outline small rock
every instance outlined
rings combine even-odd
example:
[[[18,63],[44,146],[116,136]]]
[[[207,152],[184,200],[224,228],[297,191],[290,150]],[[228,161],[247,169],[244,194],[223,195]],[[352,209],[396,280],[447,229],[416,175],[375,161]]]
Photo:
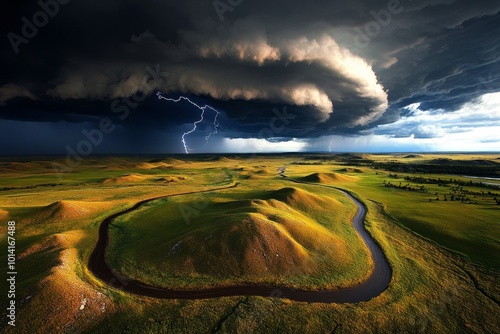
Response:
[[[83,310],[85,307],[87,302],[87,298],[84,298],[81,303],[80,310]]]

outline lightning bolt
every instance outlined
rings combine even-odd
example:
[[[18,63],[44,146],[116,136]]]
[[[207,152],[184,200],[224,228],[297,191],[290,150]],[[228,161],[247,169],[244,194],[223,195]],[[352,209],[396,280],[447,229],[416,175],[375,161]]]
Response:
[[[213,124],[214,130],[205,137],[206,142],[208,143],[211,136],[217,134],[219,125],[218,118],[220,112],[208,105],[203,106],[203,107],[192,101],[188,98],[184,96],[180,96],[180,97],[176,99],[164,97],[161,92],[157,92],[158,99],[162,99],[171,102],[178,103],[182,101],[186,101],[201,111],[200,119],[194,122],[192,129],[182,134],[181,138],[186,154],[190,154],[188,153],[195,150],[189,147],[186,141],[186,137],[196,131],[199,124],[204,121],[205,110],[209,109],[216,113],[215,114],[214,120]]]
[[[332,152],[333,144],[333,139],[331,139],[328,147],[329,152]]]
[[[216,110],[209,106],[205,106],[205,107],[209,107],[210,109],[215,111],[216,113],[214,119],[213,126],[214,124],[214,130],[205,137],[206,141],[207,145],[209,141],[209,138],[213,135],[217,134],[218,132],[218,126],[220,125],[217,119],[220,113]]]

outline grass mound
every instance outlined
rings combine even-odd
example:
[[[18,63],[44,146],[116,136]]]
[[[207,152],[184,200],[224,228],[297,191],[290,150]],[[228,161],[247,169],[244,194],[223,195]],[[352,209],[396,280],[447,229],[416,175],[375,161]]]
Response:
[[[167,177],[162,177],[155,180],[157,182],[162,182],[167,183],[178,182],[183,181],[190,180],[190,178],[186,176],[169,176]]]
[[[235,161],[227,157],[223,156],[219,156],[217,157],[211,157],[206,159],[205,161],[216,162],[233,162]]]
[[[155,159],[148,162],[143,162],[136,164],[136,168],[144,170],[161,169],[173,169],[175,164],[176,165],[183,163],[179,160],[171,158],[167,159]]]
[[[27,256],[47,250],[52,249],[64,249],[73,247],[85,236],[85,232],[81,230],[76,230],[72,231],[68,231],[63,233],[59,233],[51,235],[45,238],[39,243],[35,243],[30,246],[19,255],[19,259],[23,259]]]
[[[361,169],[357,168],[347,167],[348,168],[344,168],[339,170],[340,172],[351,173],[364,173]]]
[[[274,174],[268,170],[270,169],[263,168],[259,168],[261,169],[257,169],[253,172],[256,174],[263,175],[267,175]]]
[[[316,183],[320,183],[329,184],[334,183],[339,181],[343,182],[348,181],[353,181],[357,178],[351,176],[339,174],[337,173],[314,173],[299,179],[302,181]]]
[[[271,193],[270,197],[283,202],[295,208],[307,209],[314,210],[322,209],[326,205],[328,201],[307,191],[299,188],[290,187],[286,187]],[[333,203],[328,203],[330,205]]]
[[[42,219],[46,219],[61,220],[78,218],[89,215],[91,212],[90,208],[86,208],[77,202],[65,201],[58,201],[47,206],[41,210],[38,214],[38,218]]]
[[[115,307],[112,299],[78,277],[76,273],[79,269],[80,260],[77,248],[70,248],[59,250],[55,261],[58,264],[50,269],[49,275],[39,281],[36,286],[36,292],[30,297],[26,312],[21,311],[21,315],[28,316],[33,315],[33,310],[42,310],[41,313],[50,315],[46,317],[35,317],[29,322],[19,322],[15,329],[20,328],[19,332],[26,333],[52,333],[61,332],[62,326],[69,331],[79,331],[93,325],[95,321],[100,321],[108,315],[112,313]],[[34,332],[32,326],[36,326],[37,330]]]
[[[137,164],[137,168],[140,169],[148,170],[153,169],[159,167],[155,164],[154,164],[146,162],[142,162],[142,163]]]
[[[70,220],[77,220],[87,218],[93,215],[97,212],[103,211],[109,208],[111,204],[110,203],[94,202],[66,201],[58,201],[49,205],[35,209],[29,216],[24,219],[27,223],[64,222]]]
[[[141,281],[160,286],[195,287],[244,282],[274,282],[278,280],[301,280],[312,286],[319,284],[352,284],[339,278],[352,277],[359,278],[369,271],[370,264],[364,248],[354,232],[346,232],[345,226],[337,225],[335,215],[345,213],[343,205],[336,199],[318,196],[300,188],[287,187],[278,190],[262,192],[254,199],[230,199],[222,197],[212,202],[203,210],[203,214],[190,216],[187,226],[179,215],[179,208],[191,206],[177,206],[157,204],[118,219],[116,223],[120,228],[111,230],[111,243],[108,258],[109,264],[119,272]],[[139,242],[147,233],[148,245]],[[141,230],[141,238],[135,239],[137,227]],[[342,224],[350,225],[349,219],[341,218]]]
[[[286,188],[272,194],[274,198],[267,200],[257,199],[216,203],[213,209],[218,215],[209,214],[203,218],[202,229],[176,238],[170,242],[168,248],[164,250],[165,270],[177,272],[179,274],[194,276],[226,277],[245,276],[251,278],[274,277],[282,275],[307,275],[331,266],[331,261],[338,265],[348,263],[349,255],[344,241],[293,207],[294,203],[308,197],[308,202],[312,203],[319,198],[302,190],[291,188]],[[328,264],[318,260],[318,253],[324,259],[329,259]],[[224,219],[217,218],[222,211]],[[207,218],[210,222],[207,226]]]
[[[249,168],[239,168],[236,170],[240,173],[239,174],[242,179],[260,179],[272,174],[268,169],[264,169],[260,168],[261,169]]]
[[[246,180],[252,180],[261,179],[262,177],[262,175],[260,175],[250,172],[243,172],[239,173],[240,178]]]
[[[277,224],[260,212],[247,212],[239,216],[238,219],[230,224],[224,224],[226,228],[217,229],[207,236],[203,233],[191,234],[176,241],[168,251],[168,256],[175,265],[172,269],[189,274],[209,275],[213,277],[225,277],[245,275],[249,276],[276,275],[284,272],[299,273],[309,273],[313,268],[308,251],[298,242],[294,238],[286,228]]]
[[[47,161],[39,161],[35,162],[31,161],[13,161],[11,162],[0,162],[0,172],[3,173],[44,173],[53,172],[53,167],[51,163]]]
[[[145,176],[137,174],[128,174],[116,177],[108,178],[102,181],[103,184],[114,184],[129,183],[140,182],[145,180],[146,178]]]
[[[182,160],[177,159],[169,157],[169,158],[162,159],[161,161],[155,161],[157,162],[161,162],[168,165],[177,165],[186,163]]]
[[[160,162],[158,163],[157,163],[153,169],[174,169],[174,165],[165,163],[166,162]]]

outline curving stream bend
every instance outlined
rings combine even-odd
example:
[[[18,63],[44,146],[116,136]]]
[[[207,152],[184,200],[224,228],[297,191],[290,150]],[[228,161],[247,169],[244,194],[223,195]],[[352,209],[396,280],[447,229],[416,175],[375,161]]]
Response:
[[[88,268],[95,276],[107,284],[125,292],[149,297],[171,299],[200,299],[235,296],[257,296],[283,298],[296,301],[305,302],[334,303],[355,303],[369,300],[381,294],[389,285],[392,275],[392,270],[383,252],[376,242],[364,228],[364,221],[366,214],[366,209],[363,204],[353,197],[347,192],[341,189],[324,185],[287,179],[285,175],[285,167],[280,167],[280,174],[283,178],[292,182],[331,188],[340,191],[357,205],[358,209],[353,221],[353,226],[370,251],[374,266],[370,277],[360,284],[352,287],[330,290],[311,291],[259,284],[235,285],[196,290],[179,290],[152,286],[117,274],[110,268],[105,259],[106,251],[109,244],[109,226],[113,219],[133,211],[145,204],[158,199],[184,195],[215,191],[237,187],[238,183],[228,187],[162,196],[140,201],[130,208],[109,216],[102,221],[99,228],[99,234],[97,243],[89,259]]]

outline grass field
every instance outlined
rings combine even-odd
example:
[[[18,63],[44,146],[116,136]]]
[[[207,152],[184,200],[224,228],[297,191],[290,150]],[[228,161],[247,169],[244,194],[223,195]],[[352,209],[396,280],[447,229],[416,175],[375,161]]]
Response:
[[[106,158],[85,160],[71,172],[55,174],[51,158],[0,160],[0,217],[2,222],[0,248],[7,249],[7,221],[16,220],[16,285],[17,327],[9,327],[4,313],[0,325],[5,333],[220,333],[364,333],[368,332],[401,333],[499,333],[500,209],[493,197],[499,190],[473,184],[453,193],[458,184],[441,185],[406,181],[405,177],[421,176],[430,179],[481,180],[488,183],[500,183],[491,179],[472,179],[466,175],[432,173],[434,164],[451,166],[450,170],[490,171],[499,163],[498,155],[300,155],[211,157],[205,156]],[[384,251],[393,270],[393,279],[388,289],[372,301],[355,304],[329,304],[292,302],[285,299],[246,296],[203,300],[164,300],[130,295],[96,279],[87,269],[88,258],[96,242],[99,223],[106,217],[145,199],[166,195],[238,184],[236,188],[204,194],[179,196],[155,201],[111,222],[108,261],[117,272],[147,283],[168,287],[197,288],[247,282],[258,282],[313,289],[350,286],[362,281],[368,276],[371,265],[367,251],[349,223],[356,209],[351,201],[336,190],[291,182],[277,175],[279,166],[286,166],[287,178],[339,187],[348,190],[367,206],[366,227]],[[451,194],[462,194],[468,193],[469,201],[451,201]],[[7,272],[7,254],[4,250],[0,255],[2,271]],[[412,172],[409,167],[430,169],[426,174]],[[402,188],[408,183],[414,189],[424,187],[426,192]],[[406,166],[400,171],[385,169],[399,166],[396,162]],[[7,295],[7,285],[3,284],[0,293]]]
[[[288,175],[297,177],[320,170],[329,173],[333,171],[351,178],[346,180],[338,177],[335,184],[361,195],[371,201],[381,203],[387,217],[419,234],[436,242],[450,249],[465,255],[475,262],[494,268],[500,268],[500,243],[498,237],[500,233],[500,206],[493,200],[494,196],[479,196],[475,198],[470,196],[474,204],[463,203],[458,201],[443,201],[445,195],[450,193],[450,187],[443,187],[436,185],[422,184],[413,184],[417,187],[423,185],[428,188],[429,193],[413,192],[395,188],[388,188],[384,186],[384,181],[396,184],[405,184],[404,176],[412,174],[402,173],[398,174],[398,178],[389,178],[389,173],[369,168],[340,168],[327,165],[293,165],[288,168]],[[430,178],[457,179],[466,181],[470,179],[455,176],[430,174],[424,176]],[[486,192],[500,193],[500,189],[496,191],[485,187]],[[473,191],[481,191],[476,187],[465,187]],[[353,178],[357,178],[358,182],[352,182]],[[440,197],[441,201],[436,201],[435,197]]]
[[[200,195],[195,195],[159,200],[139,211],[120,218],[112,226],[109,262],[122,274],[127,274],[138,280],[161,286],[174,286],[195,288],[209,285],[242,283],[274,283],[314,289],[339,286],[351,286],[364,280],[371,270],[370,258],[364,245],[353,229],[350,221],[355,211],[354,205],[339,193],[322,191],[323,198],[299,188],[285,187],[282,181],[274,178],[265,185],[258,185],[261,190],[267,187],[267,191],[257,191],[245,186],[249,181],[242,181],[242,185],[234,190]],[[192,203],[203,201],[203,208],[199,211]]]

